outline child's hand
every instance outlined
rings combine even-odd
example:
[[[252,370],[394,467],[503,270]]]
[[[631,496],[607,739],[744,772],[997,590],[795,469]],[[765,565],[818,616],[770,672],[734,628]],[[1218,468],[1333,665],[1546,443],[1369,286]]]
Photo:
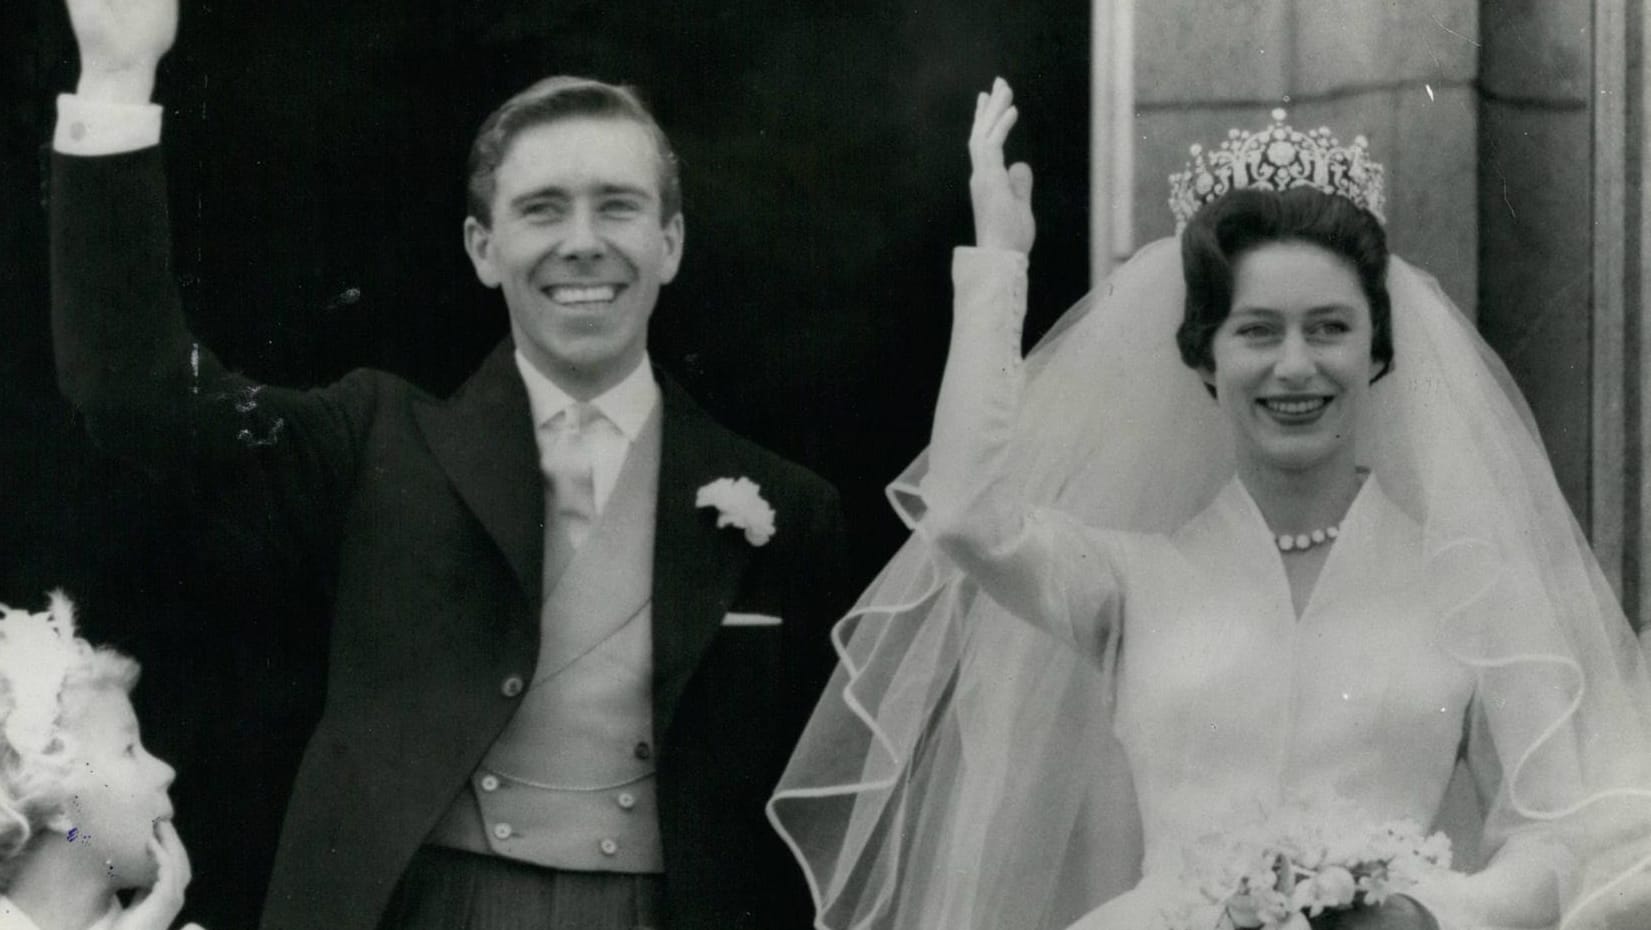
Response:
[[[149,847],[157,862],[157,877],[153,886],[137,894],[132,903],[113,924],[111,930],[168,930],[184,904],[184,894],[192,876],[188,855],[171,822],[162,821],[157,824]],[[197,925],[189,924],[182,930],[201,930]]]

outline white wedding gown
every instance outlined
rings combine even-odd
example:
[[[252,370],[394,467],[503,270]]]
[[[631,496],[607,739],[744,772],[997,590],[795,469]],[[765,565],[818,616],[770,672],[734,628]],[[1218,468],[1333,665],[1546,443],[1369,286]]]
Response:
[[[959,319],[923,491],[926,531],[940,549],[1007,610],[1098,658],[1115,632],[1119,637],[1114,730],[1125,751],[1138,801],[1144,845],[1142,883],[1080,921],[1083,930],[1142,930],[1156,919],[1179,878],[1183,848],[1236,819],[1249,821],[1285,800],[1332,792],[1379,820],[1407,818],[1431,830],[1459,759],[1465,760],[1487,805],[1502,779],[1489,727],[1475,696],[1475,674],[1436,646],[1439,618],[1453,592],[1430,590],[1419,524],[1383,492],[1380,474],[1365,479],[1299,618],[1280,553],[1259,509],[1236,476],[1193,520],[1168,535],[1118,532],[1087,526],[1056,510],[1025,511],[999,495],[988,475],[1010,438],[1018,382],[999,342],[1019,336],[1018,289],[989,283],[958,294],[976,324]],[[1448,930],[1553,925],[1570,865],[1535,824],[1504,822],[1495,831],[1492,866],[1471,878],[1455,873],[1414,893]],[[960,250],[959,263],[980,266],[960,277],[1014,274],[1014,268],[989,254]]]
[[[833,632],[841,660],[769,805],[768,815],[805,870],[822,927],[837,930],[1150,930],[1184,889],[1180,863],[1186,845],[1229,826],[1253,824],[1276,805],[1334,794],[1373,817],[1457,826],[1459,869],[1433,876],[1411,893],[1448,930],[1553,929],[1644,928],[1651,903],[1651,679],[1620,609],[1569,510],[1513,381],[1430,277],[1395,256],[1388,267],[1397,368],[1371,390],[1357,456],[1370,469],[1300,615],[1267,524],[1235,473],[1230,425],[1175,350],[1185,293],[1177,240],[1149,244],[1064,317],[1031,355],[1021,356],[1026,256],[968,248],[955,252],[952,342],[929,451],[890,487],[891,504],[915,532]],[[1456,805],[1473,792],[1446,789],[1463,763],[1477,788],[1482,825]]]

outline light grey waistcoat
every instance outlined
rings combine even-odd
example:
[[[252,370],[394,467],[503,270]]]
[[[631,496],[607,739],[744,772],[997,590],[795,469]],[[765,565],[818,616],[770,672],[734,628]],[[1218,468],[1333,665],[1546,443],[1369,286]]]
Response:
[[[657,407],[628,453],[607,505],[559,580],[549,583],[541,614],[541,644],[534,676],[515,714],[470,779],[470,783],[429,837],[429,842],[569,870],[657,873],[663,871],[652,748],[652,569],[661,433],[660,411]]]

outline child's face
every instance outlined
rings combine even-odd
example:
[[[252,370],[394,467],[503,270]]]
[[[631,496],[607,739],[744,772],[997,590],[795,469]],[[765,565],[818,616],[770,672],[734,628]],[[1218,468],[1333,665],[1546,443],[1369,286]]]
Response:
[[[75,762],[67,783],[69,799],[65,807],[69,842],[82,849],[89,864],[103,871],[113,888],[147,887],[155,881],[157,864],[150,846],[156,822],[172,818],[173,808],[167,792],[176,772],[168,765],[150,754],[141,743],[137,719],[127,694],[117,687],[101,687],[81,693],[64,728],[73,741]]]

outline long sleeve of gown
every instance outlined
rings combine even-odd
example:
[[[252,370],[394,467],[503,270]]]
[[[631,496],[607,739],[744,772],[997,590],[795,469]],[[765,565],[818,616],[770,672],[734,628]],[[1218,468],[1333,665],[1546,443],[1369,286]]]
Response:
[[[1432,913],[1441,930],[1547,930],[1559,921],[1561,902],[1569,897],[1579,864],[1569,849],[1542,823],[1531,821],[1505,809],[1489,813],[1482,843],[1487,860],[1482,870],[1469,874],[1453,871],[1424,881],[1411,895]],[[1499,793],[1503,774],[1485,710],[1476,699],[1471,715],[1465,747],[1465,760],[1484,809]]]
[[[920,487],[927,511],[920,528],[941,551],[1005,609],[1091,655],[1098,656],[1111,633],[1111,606],[1120,595],[1112,558],[1090,530],[1066,513],[1030,506],[1008,468],[1023,383],[1021,340],[1025,306],[1027,260],[1021,253],[963,247],[956,250],[953,261],[954,315],[948,359],[936,411],[927,472]]]

